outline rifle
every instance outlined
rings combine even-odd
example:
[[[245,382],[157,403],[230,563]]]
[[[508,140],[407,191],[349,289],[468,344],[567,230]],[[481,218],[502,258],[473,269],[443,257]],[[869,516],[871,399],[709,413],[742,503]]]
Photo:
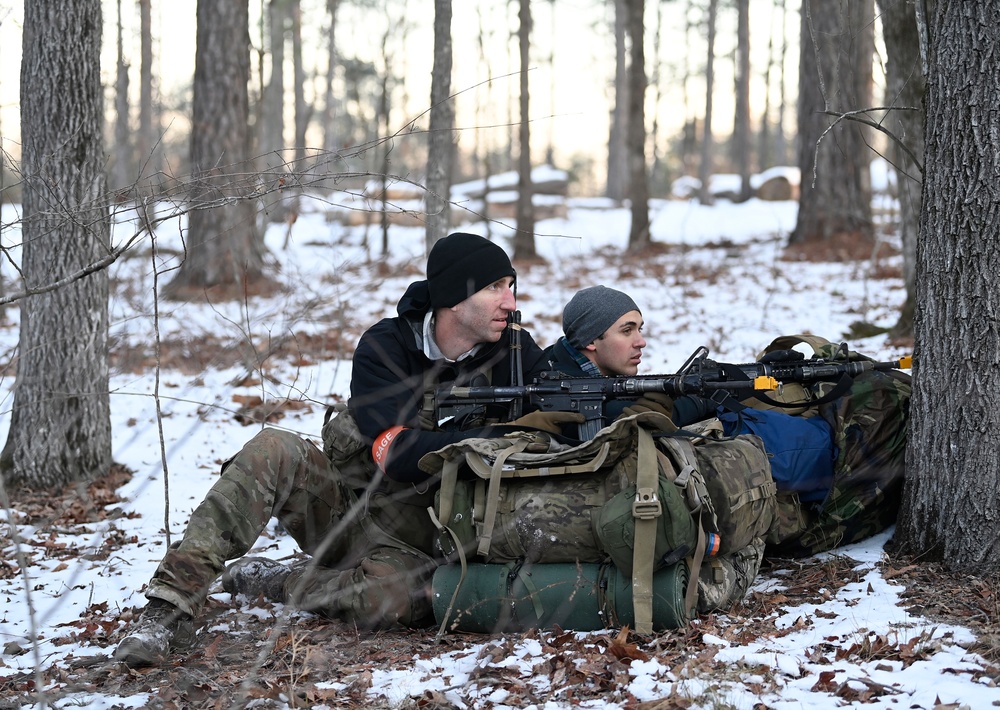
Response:
[[[814,357],[807,360],[802,353],[794,350],[781,350],[770,353],[758,362],[739,364],[718,363],[708,358],[708,349],[701,345],[686,361],[678,373],[671,375],[588,377],[567,377],[558,372],[545,372],[530,385],[511,386],[441,387],[436,392],[437,420],[460,419],[488,405],[506,404],[512,411],[526,399],[538,410],[577,412],[583,414],[585,421],[579,425],[578,438],[584,441],[592,439],[604,425],[604,401],[616,399],[637,399],[645,393],[658,392],[675,397],[689,395],[705,396],[721,403],[727,398],[739,395],[739,400],[760,392],[778,390],[782,384],[841,380],[832,392],[814,404],[834,398],[849,387],[851,378],[869,371],[883,371],[911,368],[912,356],[907,356],[894,361],[879,362],[866,360],[842,361]],[[847,345],[842,343],[841,348],[846,355]]]

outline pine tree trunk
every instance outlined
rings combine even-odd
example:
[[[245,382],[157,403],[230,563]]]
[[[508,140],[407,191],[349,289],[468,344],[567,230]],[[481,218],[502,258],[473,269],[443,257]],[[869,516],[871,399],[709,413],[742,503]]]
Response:
[[[197,42],[194,85],[191,157],[193,176],[190,198],[189,228],[186,241],[187,257],[165,291],[167,296],[188,298],[214,286],[219,298],[241,298],[256,288],[269,286],[263,279],[263,246],[257,235],[255,202],[245,196],[251,192],[253,169],[247,158],[249,150],[248,114],[249,48],[247,0],[199,0],[197,8]]]
[[[453,154],[454,105],[451,99],[452,47],[451,29],[452,17],[452,0],[435,0],[434,33],[434,59],[432,72],[431,103],[429,126],[426,191],[426,223],[425,240],[428,251],[435,242],[447,235],[450,225],[450,199],[451,169]]]
[[[109,225],[102,132],[104,107],[100,71],[102,23],[101,0],[36,0],[25,3],[21,73],[21,125],[32,127],[22,133],[23,215],[23,277],[26,290],[38,289],[81,269],[109,253]],[[102,269],[56,290],[25,298],[21,303],[19,355],[10,428],[0,460],[0,476],[7,487],[53,488],[74,481],[86,481],[107,472],[112,462],[108,375],[108,274]]]
[[[1000,570],[1000,504],[1000,408],[996,407],[1000,384],[1000,336],[995,315],[1000,309],[1000,291],[996,286],[996,274],[1000,272],[1000,136],[996,129],[996,108],[1000,103],[1000,73],[984,69],[1000,63],[1000,5],[984,0],[961,2],[938,2],[930,22],[926,103],[925,165],[935,167],[924,175],[917,271],[914,384],[907,455],[907,481],[897,535],[905,551],[944,561],[951,569],[986,574]]]

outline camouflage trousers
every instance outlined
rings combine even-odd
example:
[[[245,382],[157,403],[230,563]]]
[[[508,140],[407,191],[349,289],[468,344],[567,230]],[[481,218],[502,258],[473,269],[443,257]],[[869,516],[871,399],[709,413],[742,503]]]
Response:
[[[434,621],[429,596],[430,579],[437,564],[429,552],[399,541],[379,525],[377,518],[391,521],[395,517],[413,515],[413,510],[396,511],[390,501],[381,500],[374,517],[355,495],[340,482],[340,475],[320,449],[292,433],[264,428],[223,466],[222,475],[193,513],[181,540],[172,545],[154,574],[145,596],[167,601],[195,617],[203,607],[210,585],[224,569],[226,561],[245,556],[273,516],[278,519],[304,552],[313,556],[309,565],[295,568],[284,586],[289,602],[332,618],[340,618],[366,628],[383,627],[396,623],[419,627]],[[429,517],[410,525],[431,525]]]

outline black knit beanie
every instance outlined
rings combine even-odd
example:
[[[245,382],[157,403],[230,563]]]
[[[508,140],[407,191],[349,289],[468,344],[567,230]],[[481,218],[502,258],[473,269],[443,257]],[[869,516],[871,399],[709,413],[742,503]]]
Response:
[[[472,234],[457,232],[442,238],[433,245],[427,260],[427,277],[431,306],[435,308],[446,308],[456,305],[481,289],[506,276],[514,277],[516,273],[504,249],[484,237]]]
[[[640,311],[633,299],[623,292],[600,285],[583,289],[577,292],[565,307],[563,314],[563,331],[572,346],[581,350],[605,333],[617,320],[630,311]]]

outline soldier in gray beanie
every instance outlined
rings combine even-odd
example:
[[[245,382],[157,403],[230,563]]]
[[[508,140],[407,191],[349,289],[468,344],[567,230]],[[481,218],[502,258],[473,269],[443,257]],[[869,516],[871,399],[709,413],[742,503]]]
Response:
[[[642,313],[631,297],[620,291],[599,285],[579,290],[564,308],[563,317],[563,329],[565,336],[574,347],[581,350],[600,337],[625,314],[634,311]]]
[[[642,333],[643,321],[640,310],[630,295],[602,285],[579,290],[564,308],[563,317],[564,336],[548,348],[545,355],[551,369],[570,377],[636,376],[646,342]],[[641,411],[657,411],[671,417],[679,427],[706,418],[714,413],[715,405],[711,400],[694,396],[682,396],[675,399],[661,393],[646,393],[637,400],[610,400],[605,403],[605,419],[610,422],[622,413],[632,414]]]

